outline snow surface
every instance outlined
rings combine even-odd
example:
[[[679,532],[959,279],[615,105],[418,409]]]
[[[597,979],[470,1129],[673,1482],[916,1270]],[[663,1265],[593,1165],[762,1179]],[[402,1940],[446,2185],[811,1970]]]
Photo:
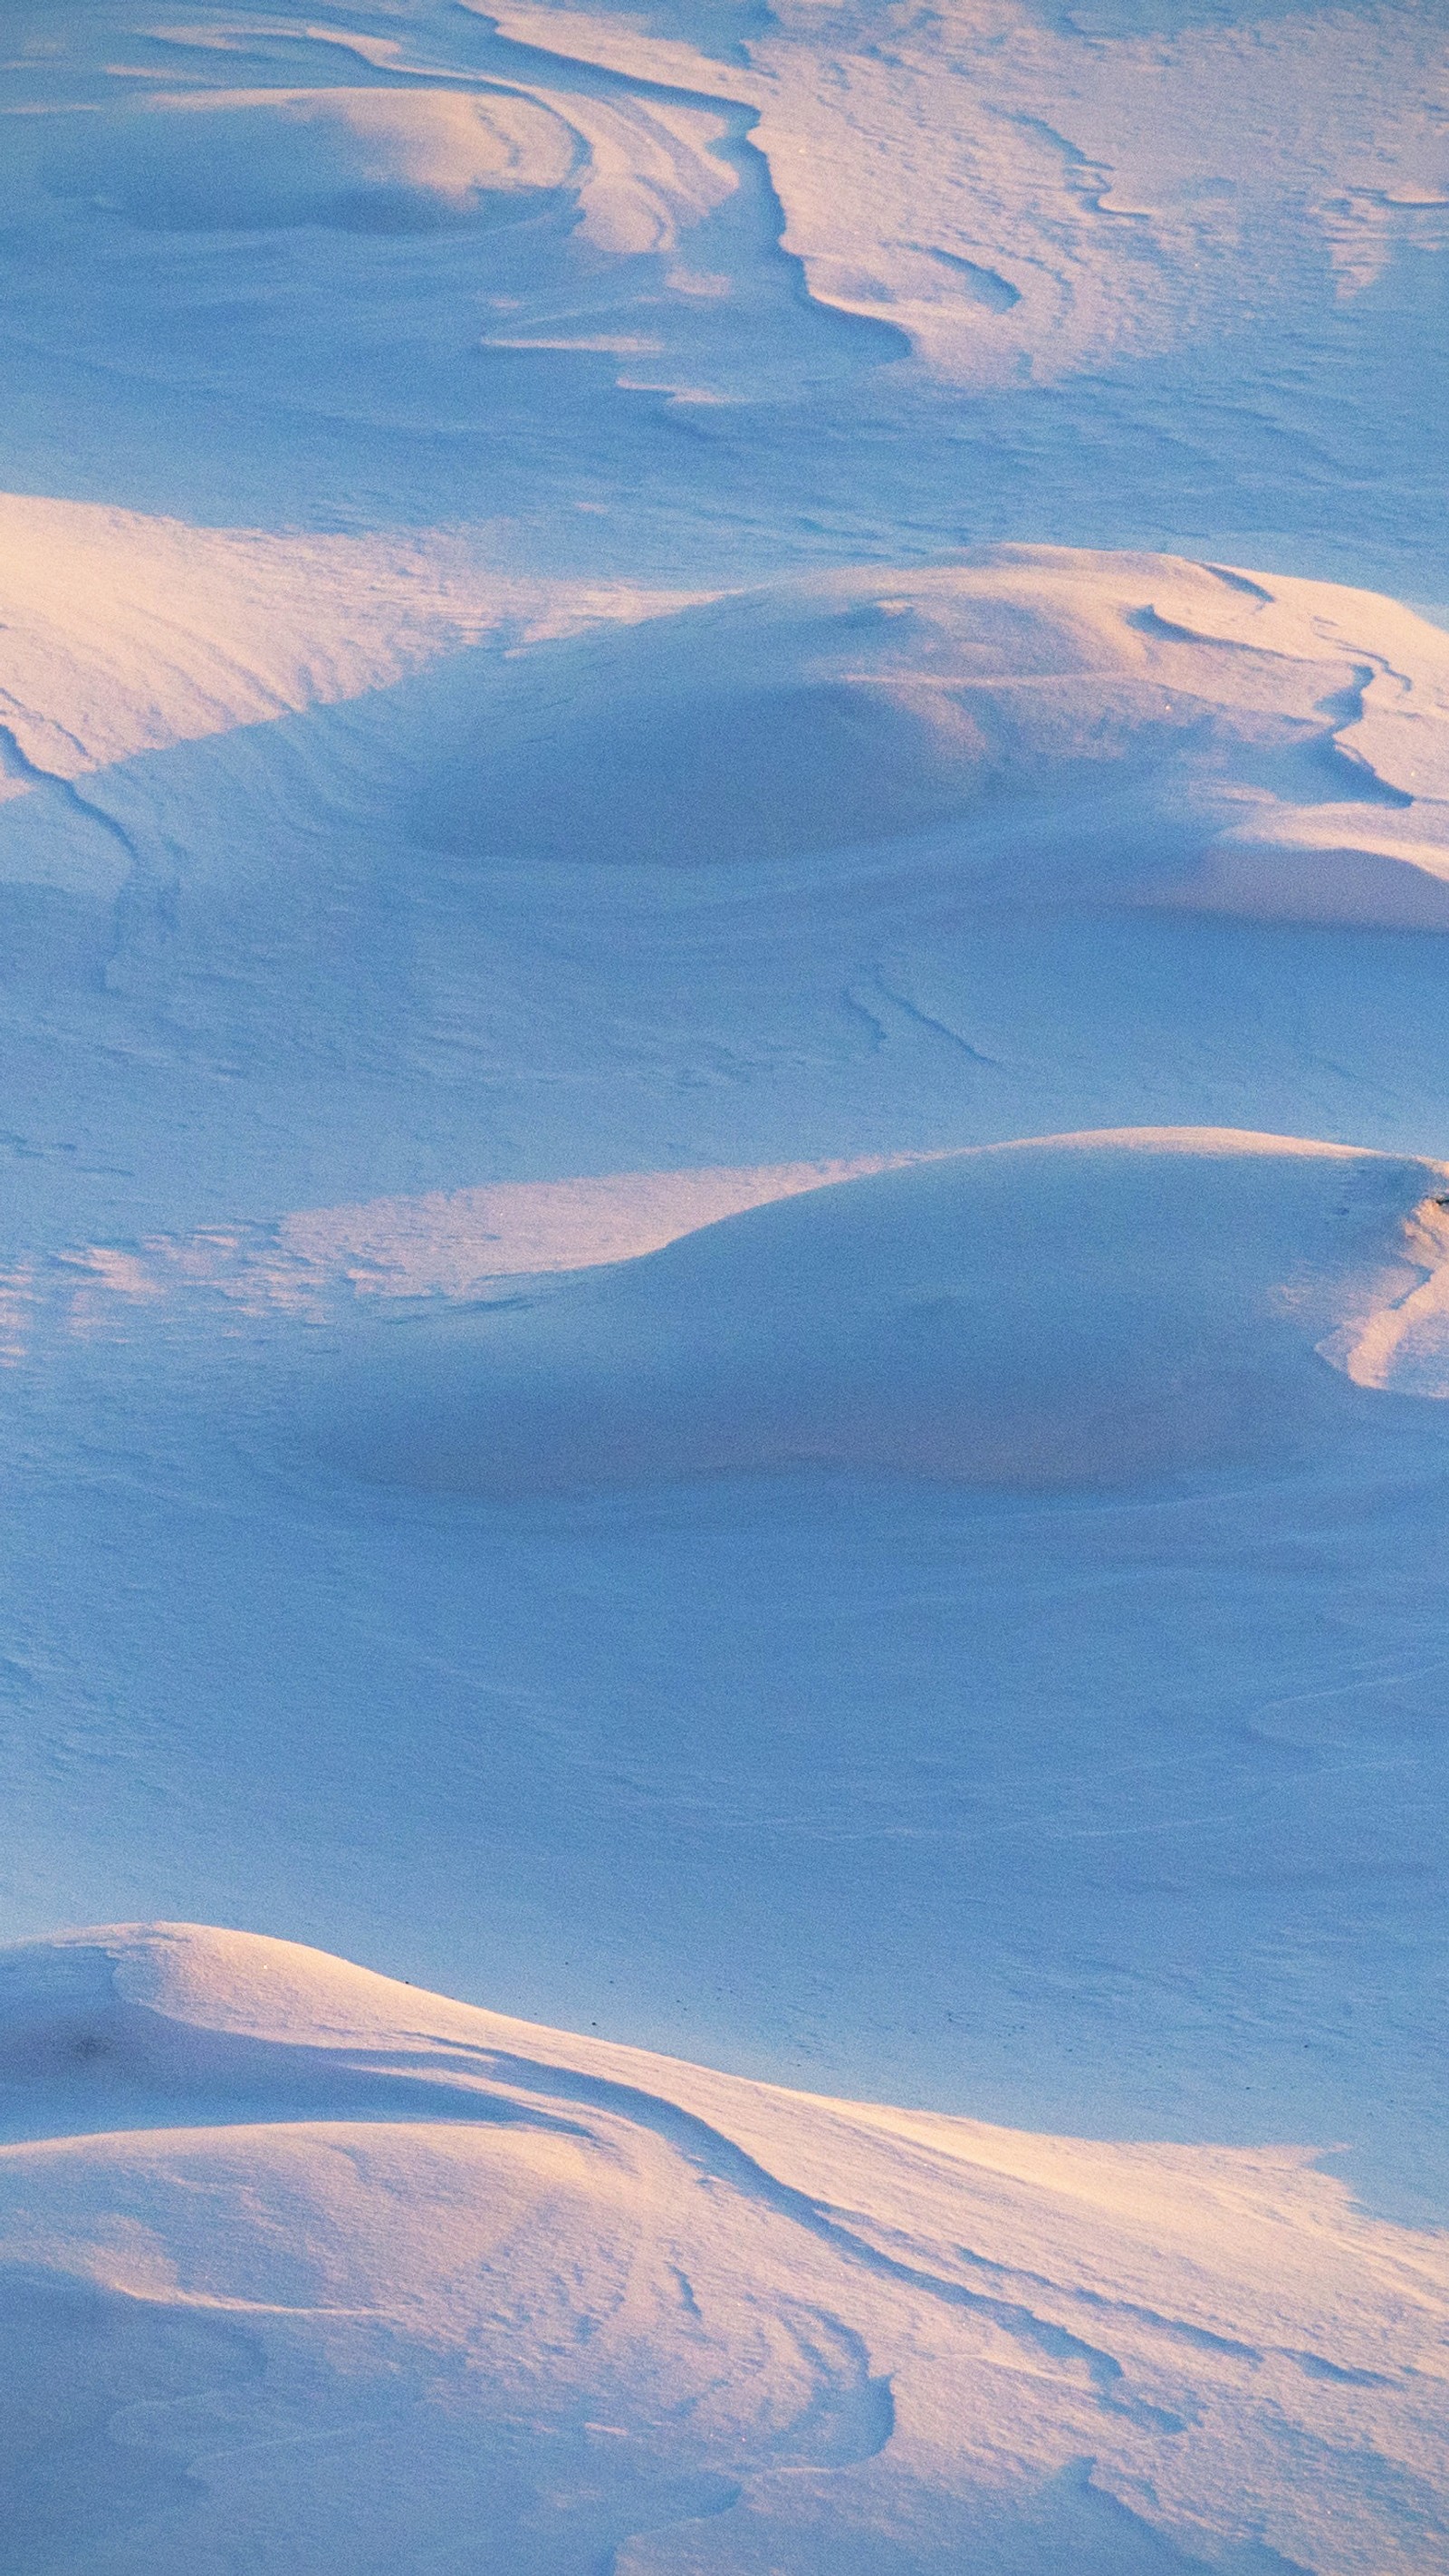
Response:
[[[0,1431],[7,1484],[0,1983],[0,2509],[7,2576],[507,2569],[508,2576],[1425,2575],[1446,2565],[1445,1549],[1449,1536],[1449,563],[1443,506],[1449,87],[1434,0],[526,0],[9,2],[0,34],[0,980]]]
[[[548,1301],[368,1336],[328,1385],[314,1420],[299,1389],[287,1422],[353,1474],[436,1492],[515,1496],[813,1465],[1033,1491],[1294,1455],[1363,1432],[1424,1446],[1429,1472],[1442,1473],[1448,1423],[1418,1402],[1384,1403],[1406,1298],[1423,1294],[1413,1252],[1439,1252],[1424,1218],[1449,1185],[1449,1169],[1286,1140],[1151,1130],[973,1150],[901,1172],[823,1188],[704,1229]],[[1345,1348],[1341,1379],[1321,1367],[1322,1339]]]
[[[0,1984],[6,2320],[26,2359],[11,2415],[10,2563],[125,2569],[476,2564],[591,2569],[1179,2570],[1425,2565],[1441,2532],[1437,2392],[1449,2287],[1442,2237],[1366,2218],[1300,2151],[1106,2147],[785,2091],[459,2005],[290,1944],[180,1925],[80,1932],[10,1950]]]

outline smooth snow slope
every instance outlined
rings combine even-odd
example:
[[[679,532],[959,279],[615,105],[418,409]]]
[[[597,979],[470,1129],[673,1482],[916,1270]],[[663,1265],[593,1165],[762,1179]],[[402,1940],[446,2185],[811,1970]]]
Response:
[[[560,1277],[559,1261],[598,1262],[600,1191],[540,1188],[546,1247],[520,1188],[504,1204],[552,1276],[480,1278],[488,1246],[409,1275],[408,1203],[374,1212],[393,1285],[492,1301],[481,1314],[378,1297],[359,1212],[36,1262],[13,1293],[10,1732],[15,1926],[141,1898],[328,1938],[544,2016],[710,2051],[745,2069],[1062,2130],[1342,2145],[1374,2206],[1413,2215],[1446,2206],[1436,2018],[1444,1749],[1437,1584],[1444,1520],[1441,1169],[1419,1161],[1241,1136],[1146,1134],[954,1155],[872,1180],[758,1171],[748,1195],[790,1197],[619,1267]],[[740,1199],[742,1175],[699,1172],[674,1226]]]
[[[0,1953],[0,2213],[7,2321],[27,2354],[8,2470],[7,2564],[24,2576],[82,2563],[98,2570],[377,2569],[452,2563],[587,2576],[598,2570],[948,2571],[1123,2576],[1202,2568],[1358,2576],[1429,2567],[1446,2534],[1438,2485],[1449,2286],[1442,2240],[1366,2220],[1295,2152],[1108,2148],[785,2092],[466,2008],[283,1942],[167,1925],[81,1933]]]
[[[537,1306],[382,1329],[327,1390],[315,1436],[324,1455],[366,1477],[438,1492],[508,1497],[814,1465],[1032,1491],[1279,1460],[1363,1436],[1438,1433],[1436,1409],[1357,1388],[1316,1347],[1338,1339],[1357,1352],[1385,1337],[1379,1317],[1421,1286],[1420,1257],[1449,1200],[1449,1167],[1227,1133],[1142,1131],[976,1150],[900,1173],[850,1180],[720,1223]]]
[[[513,639],[544,637],[596,616],[640,614],[673,601],[510,578],[489,566],[486,546],[461,529],[407,537],[289,537],[256,530],[212,529],[120,511],[5,493],[0,499],[0,607],[4,613],[6,731],[19,772],[5,781],[10,795],[52,778],[70,781],[142,753],[363,693],[497,629]]]

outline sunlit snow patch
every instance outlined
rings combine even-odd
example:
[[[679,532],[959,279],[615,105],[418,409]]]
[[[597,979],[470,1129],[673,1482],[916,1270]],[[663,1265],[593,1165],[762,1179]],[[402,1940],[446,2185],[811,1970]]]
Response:
[[[209,528],[97,504],[0,493],[0,732],[12,740],[11,775],[0,760],[0,800],[171,745],[360,695],[491,634],[518,641],[568,634],[598,617],[647,615],[679,604],[678,596],[623,583],[571,583],[511,573],[493,561],[488,528],[379,532],[358,536]]]
[[[180,2576],[244,2552],[280,2576],[308,2576],[321,2564],[390,2572],[458,2549],[540,2576],[713,2576],[766,2566],[786,2576],[951,2576],[965,2564],[1027,2576],[1110,2576],[1427,2568],[1441,2520],[1435,2494],[1449,2282],[1441,2240],[1365,2217],[1303,2150],[1101,2145],[784,2091],[450,2002],[282,1941],[166,1924],[75,1933],[0,1953],[0,2306],[20,2355],[0,2495],[14,2576],[71,2564]]]
[[[228,1306],[252,1317],[289,1316],[318,1322],[348,1312],[359,1298],[478,1298],[506,1280],[578,1270],[634,1259],[730,1214],[846,1180],[931,1159],[905,1154],[785,1164],[635,1173],[496,1184],[298,1211],[274,1225],[212,1226],[186,1236],[151,1236],[131,1246],[92,1244],[0,1273],[0,1364],[18,1361],[47,1333],[122,1335],[138,1309]]]

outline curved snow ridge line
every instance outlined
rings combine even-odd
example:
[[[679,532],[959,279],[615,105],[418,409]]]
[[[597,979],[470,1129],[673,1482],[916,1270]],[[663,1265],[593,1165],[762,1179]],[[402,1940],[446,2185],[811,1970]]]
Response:
[[[1366,2218],[1305,2150],[1099,2145],[805,2095],[449,2002],[287,1942],[188,1925],[131,1925],[16,1946],[0,1961],[0,2312],[15,2316],[36,2370],[74,2369],[104,2327],[110,2406],[147,2395],[128,2425],[128,2496],[160,2453],[189,2471],[147,2538],[147,2566],[178,2576],[272,2509],[289,2443],[306,2433],[306,2496],[286,2489],[267,2565],[356,2564],[353,2516],[378,2510],[367,2464],[403,2436],[416,2471],[395,2564],[456,2525],[455,2442],[485,2469],[503,2442],[510,2473],[469,2489],[472,2542],[521,2567],[550,2535],[559,2567],[597,2567],[601,2548],[567,2555],[568,2514],[614,2480],[621,2568],[865,2565],[886,2530],[914,2573],[1008,2555],[1025,2576],[1120,2563],[1308,2569],[1325,2576],[1429,2563],[1449,2292],[1445,2239]],[[725,2555],[704,2560],[655,2554],[709,2507]],[[212,2321],[245,2341],[188,2346],[170,2399],[156,2359]],[[103,2445],[88,2466],[104,2505],[113,2471]]]
[[[853,2214],[781,2180],[759,2157],[746,2151],[722,2128],[657,2091],[494,2051],[489,2062],[500,2078],[527,2092],[592,2105],[644,2126],[678,2146],[688,2161],[708,2176],[754,2198],[839,2253],[850,2263],[948,2305],[979,2312],[1013,2338],[1083,2372],[1103,2409],[1174,2433],[1184,2429],[1177,2417],[1125,2394],[1123,2367],[1111,2353],[1037,2313],[1023,2301],[994,2296],[873,2242],[851,2222]],[[1041,2286],[1060,2296],[1059,2286],[1046,2281]]]
[[[270,187],[279,207],[335,199],[347,185],[409,192],[463,218],[492,192],[566,192],[577,200],[584,237],[601,249],[625,256],[673,251],[681,234],[727,201],[740,183],[726,146],[742,139],[755,112],[736,84],[616,76],[601,60],[497,36],[497,60],[483,66],[411,52],[398,41],[314,27],[308,37],[349,51],[390,77],[385,86],[168,91],[158,84],[131,108],[129,121],[152,120],[144,185],[164,184],[165,139],[154,120],[177,113],[213,122],[248,120],[255,137],[257,207],[264,207],[268,161],[280,164]],[[210,179],[206,168],[183,174],[188,197],[204,205]],[[582,82],[549,77],[554,72],[584,74]],[[294,40],[297,30],[278,26],[273,32]],[[289,154],[287,128],[299,130]]]
[[[1404,1257],[1423,1275],[1404,1292],[1337,1333],[1319,1348],[1357,1385],[1441,1400],[1449,1399],[1449,1189],[1432,1190],[1404,1222]],[[1441,1177],[1449,1181],[1449,1166]]]
[[[933,10],[916,26],[897,15],[883,39],[879,8],[864,0],[826,12],[784,7],[742,34],[743,65],[639,26],[636,16],[514,2],[477,11],[513,41],[638,82],[751,101],[755,136],[785,214],[784,242],[817,302],[902,331],[933,372],[982,387],[1051,380],[1115,358],[1163,353],[1216,331],[1271,330],[1287,304],[1335,293],[1341,301],[1375,282],[1392,257],[1391,204],[1407,239],[1444,197],[1442,163],[1416,103],[1437,74],[1424,27],[1391,12],[1371,33],[1344,13],[1316,9],[1252,30],[1250,63],[1240,26],[1183,26],[1170,37],[1045,24],[1030,0]]]
[[[571,583],[508,574],[489,564],[487,533],[440,528],[414,535],[310,536],[205,527],[93,503],[0,494],[0,718],[16,749],[0,779],[0,799],[69,784],[84,773],[153,750],[362,695],[491,635],[503,643],[562,637],[601,619],[649,616],[684,605],[685,593],[655,593],[629,584]]]
[[[697,1227],[660,1250],[563,1280],[548,1296],[356,1325],[287,1390],[282,1445],[364,1481],[505,1502],[569,1492],[821,1468],[1019,1490],[1054,1490],[1312,1457],[1355,1442],[1437,1442],[1444,1433],[1431,1408],[1366,1405],[1367,1377],[1343,1370],[1343,1356],[1421,1277],[1426,1208],[1446,1193],[1447,1166],[1422,1158],[1223,1130],[1129,1129],[974,1147],[779,1198]]]
[[[200,2050],[194,2078],[208,2105],[206,2122],[193,2123],[175,2087],[184,2070],[174,2049],[157,2053],[145,2024],[154,2015],[178,2032],[187,2028],[152,2003],[105,2015],[100,2028],[66,2027],[66,2042],[112,2061],[132,2053],[145,2065],[148,2089],[128,2126],[175,2137],[193,2125],[322,2129],[386,2119],[502,2122],[606,2145],[615,2128],[644,2129],[663,2139],[703,2176],[755,2200],[842,2254],[849,2263],[927,2293],[932,2299],[987,2315],[1009,2335],[1084,2371],[1104,2409],[1178,2432],[1180,2422],[1127,2396],[1122,2367],[1109,2352],[1034,2311],[1024,2300],[987,2293],[920,2264],[918,2247],[904,2238],[892,2250],[857,2232],[849,2213],[787,2183],[717,2124],[659,2090],[493,2047],[474,2057],[417,2047],[408,2052],[309,2047],[298,2041],[233,2043],[237,2084],[256,2098],[230,2100],[226,2046]],[[541,2099],[608,2115],[604,2127],[540,2111]],[[1044,2276],[1036,2286],[1058,2300],[1074,2295]],[[266,2118],[266,2090],[279,2095],[273,2119]]]
[[[1046,27],[1028,0],[932,12],[923,31],[896,24],[882,44],[878,10],[782,11],[742,30],[726,61],[624,14],[466,1],[492,32],[485,66],[441,24],[415,26],[404,40],[313,23],[307,38],[347,49],[398,84],[525,100],[573,130],[583,220],[600,245],[625,251],[664,248],[734,185],[730,141],[756,154],[778,219],[774,241],[818,307],[892,334],[934,373],[985,388],[1051,380],[1119,357],[1157,355],[1221,332],[1274,329],[1288,302],[1356,295],[1388,266],[1398,233],[1412,242],[1443,203],[1442,172],[1414,104],[1432,73],[1421,29],[1391,16],[1370,35],[1338,11],[1255,31],[1249,79],[1240,28],[1183,28],[1169,45]],[[242,34],[178,29],[197,43],[241,51]],[[297,27],[258,18],[245,32],[297,37]]]
[[[1123,2220],[1151,2239],[1159,2202],[1172,2207],[1181,2193],[1209,2228],[1223,2211],[1246,2226],[1256,2212],[1283,2207],[1372,2236],[1380,2252],[1407,2267],[1404,2278],[1449,2283],[1449,2237],[1365,2218],[1342,2185],[1318,2170],[1312,2146],[1229,2148],[1058,2139],[949,2114],[825,2096],[726,2074],[623,2043],[553,2029],[435,1993],[287,1939],[185,1923],[160,1922],[81,1929],[0,1951],[22,1999],[33,1979],[44,2015],[69,1998],[77,1961],[82,2011],[120,2001],[180,2030],[290,2049],[380,2052],[386,2066],[475,2072],[480,2059],[525,2065],[550,2084],[558,2073],[602,2078],[694,2115],[748,2149],[761,2105],[777,2145],[803,2148],[819,2131],[835,2150],[838,2125],[883,2145],[893,2172],[979,2170],[987,2181],[1025,2180],[1052,2200]],[[0,2001],[0,2030],[16,2015]],[[97,1978],[89,1961],[106,1962]]]
[[[1449,1161],[1427,1156],[1421,1159],[1430,1187],[1403,1217],[1397,1248],[1406,1264],[1425,1275],[1401,1293],[1341,1326],[1317,1344],[1318,1352],[1359,1386],[1437,1400],[1449,1400]],[[1103,1145],[1130,1151],[1176,1147],[1203,1155],[1292,1155],[1354,1161],[1377,1152],[1320,1139],[1287,1138],[1253,1131],[1162,1128],[1092,1131],[1021,1141],[1080,1151]],[[976,1149],[986,1152],[1011,1150],[1009,1146]]]
[[[542,10],[483,7],[461,0],[493,33],[486,67],[391,38],[313,27],[311,37],[343,47],[395,78],[419,84],[445,78],[459,90],[515,96],[558,119],[574,136],[578,150],[569,182],[578,198],[584,233],[601,248],[625,255],[675,252],[681,233],[710,214],[738,188],[744,168],[756,180],[767,236],[760,249],[784,262],[807,302],[867,332],[893,359],[909,351],[910,335],[902,323],[830,290],[825,264],[790,238],[791,216],[779,190],[780,145],[767,146],[760,131],[764,110],[777,100],[778,82],[743,60],[724,66],[685,43],[641,36],[637,29],[596,17],[559,18]],[[608,346],[596,339],[512,338],[489,333],[485,346],[583,348]],[[670,384],[675,399],[700,400],[701,394]],[[689,283],[675,274],[667,284],[689,294]]]
[[[1204,564],[1203,570],[1218,575],[1241,604],[1239,612],[1182,624],[1163,618],[1159,624],[1185,641],[1266,650],[1300,663],[1315,661],[1323,648],[1347,658],[1351,675],[1336,709],[1325,699],[1324,711],[1333,714],[1332,736],[1340,751],[1386,791],[1410,804],[1449,805],[1449,636],[1417,612],[1384,595],[1287,575],[1251,573],[1238,566]],[[1449,871],[1449,852],[1425,843],[1419,861],[1441,876]]]

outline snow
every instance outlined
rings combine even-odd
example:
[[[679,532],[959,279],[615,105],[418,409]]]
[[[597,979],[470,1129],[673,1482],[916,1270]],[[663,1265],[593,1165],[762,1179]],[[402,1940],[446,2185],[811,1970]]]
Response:
[[[514,857],[727,861],[918,837],[932,824],[950,828],[949,857],[974,890],[1041,901],[1065,897],[1193,903],[1260,914],[1436,928],[1449,919],[1449,652],[1443,632],[1394,603],[1336,588],[1145,557],[1004,546],[950,570],[834,575],[583,640],[553,669],[546,660],[490,709],[485,758],[453,755],[438,724],[429,729],[434,774],[415,829],[447,848]]]
[[[459,2529],[486,2527],[492,2549],[546,2568],[909,2567],[1073,2565],[1105,2571],[1203,2566],[1372,2568],[1421,2562],[1438,2529],[1433,2361],[1449,2295],[1441,2240],[1356,2215],[1343,2189],[1291,2153],[1094,2146],[800,2095],[461,2006],[290,1944],[177,1924],[75,1933],[4,1958],[5,2099],[31,2126],[0,2145],[12,2325],[28,2339],[9,2527],[28,2565],[65,2549],[104,2569],[225,2566],[240,2530],[260,2563],[294,2567],[340,2549],[358,2570],[454,2554]]]
[[[706,1228],[561,1297],[366,1338],[325,1392],[315,1428],[298,1388],[287,1421],[352,1473],[432,1491],[514,1496],[816,1465],[1036,1491],[1292,1455],[1373,1426],[1391,1440],[1406,1427],[1400,1408],[1359,1402],[1348,1386],[1385,1386],[1386,1307],[1398,1327],[1427,1245],[1425,1219],[1449,1169],[1282,1140],[1141,1131],[984,1149],[818,1190]],[[1340,1380],[1325,1370],[1314,1343],[1349,1332],[1353,1355]],[[1410,1405],[1409,1423],[1439,1450],[1440,1417]]]
[[[1272,330],[1324,292],[1347,302],[1375,285],[1393,260],[1394,237],[1441,246],[1449,189],[1439,104],[1443,52],[1429,17],[1413,10],[1041,7],[1019,0],[949,0],[925,22],[870,7],[787,0],[746,33],[740,70],[634,24],[564,3],[487,12],[507,36],[644,81],[733,97],[757,111],[756,135],[787,218],[783,245],[800,257],[813,296],[900,327],[930,367],[972,385],[1044,380],[1115,354],[1149,355],[1199,331]]]
[[[3,783],[12,796],[49,777],[71,780],[140,754],[362,694],[494,631],[535,641],[597,616],[645,614],[652,604],[628,592],[569,591],[496,573],[466,530],[440,530],[411,538],[290,537],[259,531],[214,530],[86,505],[0,495],[7,721],[20,772]]]
[[[1445,2552],[1444,1569],[1449,1423],[1449,562],[1441,504],[1446,206],[1442,25],[1425,0],[499,0],[210,0],[173,16],[123,0],[10,0],[0,52],[0,917],[0,1446],[6,1482],[0,1932],[0,2508],[15,2576],[507,2568],[510,2576],[1431,2575]]]

